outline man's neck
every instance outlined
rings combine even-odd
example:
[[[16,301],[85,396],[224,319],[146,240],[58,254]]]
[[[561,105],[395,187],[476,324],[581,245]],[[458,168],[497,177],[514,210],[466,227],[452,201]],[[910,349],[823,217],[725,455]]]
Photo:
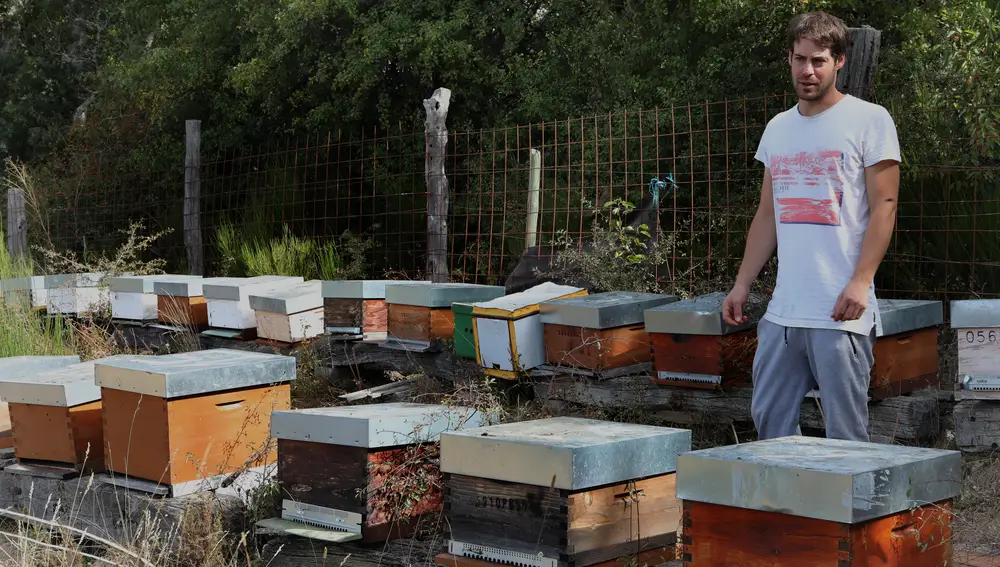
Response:
[[[820,99],[809,101],[799,99],[798,103],[799,113],[806,117],[814,116],[824,111],[841,101],[846,96],[835,88],[831,88],[829,92]]]

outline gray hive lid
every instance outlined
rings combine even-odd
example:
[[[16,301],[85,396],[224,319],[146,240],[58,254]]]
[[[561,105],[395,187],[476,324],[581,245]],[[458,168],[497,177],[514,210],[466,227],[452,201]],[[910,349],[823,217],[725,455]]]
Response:
[[[202,286],[204,279],[199,276],[183,279],[178,279],[168,276],[153,279],[153,293],[159,296],[178,297],[190,298],[203,296],[203,290]]]
[[[95,360],[69,365],[53,369],[21,375],[20,377],[0,381],[0,398],[9,403],[18,403],[62,407],[72,407],[97,401],[101,399],[100,387],[96,385],[94,378]]]
[[[408,283],[404,285],[390,284],[386,286],[386,302],[390,304],[398,304],[432,308],[449,308],[454,302],[467,303],[473,303],[489,301],[505,295],[505,288],[501,286],[490,286],[477,284],[455,283]]]
[[[943,324],[943,303],[939,301],[878,299],[878,307],[882,324],[882,329],[879,336],[887,336],[935,326]]]
[[[542,323],[597,329],[607,329],[643,323],[645,310],[677,301],[677,297],[673,295],[629,292],[623,291],[613,291],[572,298],[553,300],[542,304],[540,310]]]
[[[184,275],[174,274],[159,274],[155,275],[144,275],[140,276],[126,275],[114,277],[109,280],[109,291],[128,293],[150,294],[154,293],[154,283],[158,281],[181,281],[201,279],[201,276]]]
[[[955,497],[961,490],[962,475],[961,452],[808,437],[794,436],[690,452],[678,458],[677,499],[788,514],[803,517],[853,524],[902,512],[913,506],[919,506]]]
[[[289,283],[304,283],[304,278],[297,276],[283,276],[268,275],[243,278],[231,278],[227,277],[215,278],[206,278],[202,283],[203,296],[207,299],[217,300],[240,301],[247,300],[251,294],[262,293]]]
[[[24,356],[0,358],[0,381],[17,380],[26,376],[69,366],[80,363],[80,357],[75,355],[67,356]]]
[[[99,386],[164,398],[170,398],[254,387],[294,380],[296,376],[295,358],[286,356],[228,349],[213,349],[185,353],[155,356],[151,355],[119,356],[112,360],[97,361],[95,368],[96,382]]]
[[[17,291],[39,290],[46,289],[46,276],[32,276],[30,277],[14,278],[0,281],[0,293],[4,292]]]
[[[309,310],[323,307],[322,283],[319,279],[296,283],[279,283],[269,288],[253,292],[249,296],[250,307],[256,311],[290,315]]]
[[[98,273],[79,273],[77,274],[61,274],[44,276],[46,289],[69,288],[80,288],[97,287],[104,274]]]
[[[758,298],[752,297],[742,311],[751,318],[747,323],[734,327],[727,326],[722,319],[722,304],[726,297],[727,293],[715,292],[689,299],[663,305],[646,310],[644,314],[645,325],[647,332],[654,333],[697,335],[724,335],[752,328],[756,325],[760,317],[766,309],[766,302],[762,306]]]
[[[487,422],[484,414],[472,408],[410,403],[375,404],[280,411],[272,412],[271,430],[272,436],[278,439],[293,440],[367,448],[381,448],[436,441],[442,432],[467,427],[479,427]]]
[[[1000,328],[1000,299],[975,299],[973,300],[954,300],[950,302],[950,328]]]
[[[482,316],[486,310],[502,312],[505,316],[512,316],[516,313],[525,314],[537,312],[543,302],[554,300],[573,294],[584,293],[586,289],[573,286],[561,285],[550,282],[546,282],[520,292],[503,296],[487,301],[473,304],[473,315]]]
[[[426,281],[375,280],[324,280],[322,287],[323,298],[336,299],[366,299],[377,300],[386,298],[386,285],[415,284],[427,284],[432,282]]]
[[[580,490],[673,472],[676,468],[677,456],[691,449],[691,430],[567,417],[553,418],[466,429],[441,434],[440,471],[453,474],[569,490]]]

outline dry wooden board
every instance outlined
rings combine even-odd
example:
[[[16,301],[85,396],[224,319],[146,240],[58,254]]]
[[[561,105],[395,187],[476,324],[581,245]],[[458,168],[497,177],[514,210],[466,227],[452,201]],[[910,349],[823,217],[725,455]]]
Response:
[[[256,311],[257,333],[259,337],[292,344],[321,335],[324,329],[323,314],[322,307],[289,315],[260,311]]]
[[[750,408],[752,390],[748,387],[720,393],[705,390],[663,387],[651,383],[647,380],[630,377],[616,378],[598,382],[563,375],[534,385],[536,396],[554,408],[567,403],[593,407],[642,408],[667,421],[684,424],[717,423],[727,420],[744,423],[752,423]],[[870,404],[869,433],[888,439],[915,440],[930,438],[939,432],[939,407],[937,393],[931,389]],[[823,429],[823,422],[820,412],[812,400],[801,405],[801,422],[804,427]]]
[[[956,445],[962,450],[971,453],[988,453],[1000,449],[1000,401],[987,401],[970,400],[962,401],[955,405],[953,412]]]
[[[963,374],[1000,375],[1000,329],[990,328],[975,328],[965,329],[955,329],[958,348],[958,372]]]

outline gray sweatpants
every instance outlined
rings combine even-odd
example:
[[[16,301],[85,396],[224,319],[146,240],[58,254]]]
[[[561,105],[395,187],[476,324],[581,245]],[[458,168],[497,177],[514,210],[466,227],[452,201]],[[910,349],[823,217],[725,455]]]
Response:
[[[758,343],[753,364],[753,391],[751,413],[761,440],[802,434],[799,426],[800,408],[808,391],[818,387],[828,438],[869,442],[867,430],[868,416],[868,391],[874,356],[875,328],[868,337],[842,330],[785,327],[762,319],[757,326]]]

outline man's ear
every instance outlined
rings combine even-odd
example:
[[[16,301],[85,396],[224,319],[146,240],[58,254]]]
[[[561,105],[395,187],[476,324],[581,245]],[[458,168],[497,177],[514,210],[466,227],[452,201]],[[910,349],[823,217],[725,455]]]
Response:
[[[839,57],[836,66],[836,68],[838,71],[842,69],[846,63],[846,54],[842,53]]]

